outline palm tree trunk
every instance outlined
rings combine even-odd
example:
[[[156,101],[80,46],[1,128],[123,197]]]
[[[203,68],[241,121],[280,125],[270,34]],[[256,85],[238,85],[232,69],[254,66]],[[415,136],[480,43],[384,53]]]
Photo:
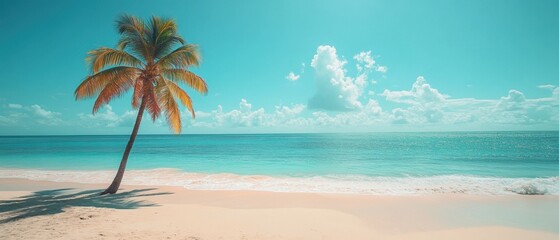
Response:
[[[113,194],[117,192],[122,181],[126,166],[129,154],[131,150],[139,129],[145,107],[145,102],[143,98],[138,111],[138,113],[132,133],[124,151],[122,159],[116,175],[113,181],[109,187],[100,194],[102,195],[109,194]]]

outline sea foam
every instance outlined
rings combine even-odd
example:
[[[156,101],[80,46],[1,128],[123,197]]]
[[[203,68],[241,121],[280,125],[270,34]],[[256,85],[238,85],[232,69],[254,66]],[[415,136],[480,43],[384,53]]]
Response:
[[[248,175],[240,175],[224,173],[220,174],[188,173],[175,169],[154,169],[150,170],[127,170],[122,184],[139,185],[177,186],[195,190],[250,190],[280,192],[296,192],[383,195],[411,195],[444,194],[504,195],[518,194],[527,195],[559,195],[559,176],[542,178],[510,178],[452,175],[416,177],[379,177],[352,175],[334,175],[301,177]],[[20,178],[32,180],[63,182],[92,183],[109,183],[114,175],[115,171],[103,171],[99,170],[85,171],[53,170],[18,169],[0,168],[0,178]]]

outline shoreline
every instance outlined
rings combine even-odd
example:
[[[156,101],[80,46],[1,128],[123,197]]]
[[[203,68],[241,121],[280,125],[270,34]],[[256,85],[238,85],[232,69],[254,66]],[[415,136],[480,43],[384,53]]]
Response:
[[[389,239],[559,239],[559,196],[528,196],[518,195],[496,196],[480,196],[464,194],[445,194],[421,196],[371,196],[351,194],[291,193],[231,190],[189,190],[181,187],[124,185],[117,194],[106,197],[96,195],[106,186],[99,184],[64,183],[0,178],[0,222],[12,216],[24,213],[25,217],[0,223],[0,239],[37,239],[52,238],[75,239],[159,239],[163,238],[176,239],[370,239],[374,237]]]
[[[181,187],[191,190],[259,191],[293,193],[350,194],[382,196],[405,196],[451,194],[485,195],[489,196],[528,195],[546,195],[559,196],[559,176],[543,177],[499,177],[463,175],[407,176],[393,176],[335,175],[295,176],[242,175],[231,173],[209,173],[187,172],[173,168],[156,168],[154,169],[132,169],[128,170],[122,184],[126,185],[149,186],[166,186]],[[70,182],[89,184],[104,184],[111,181],[115,174],[115,170],[69,170],[10,168],[0,168],[0,179],[16,178],[37,181]]]

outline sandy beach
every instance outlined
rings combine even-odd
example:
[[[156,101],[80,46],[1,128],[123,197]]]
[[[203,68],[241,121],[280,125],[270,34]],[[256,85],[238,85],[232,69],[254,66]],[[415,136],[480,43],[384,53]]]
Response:
[[[554,196],[479,196],[452,194],[421,196],[377,196],[266,192],[250,191],[212,191],[190,190],[178,187],[138,186],[125,186],[115,195],[101,196],[97,194],[104,186],[92,184],[62,183],[16,179],[0,179],[0,239],[559,239],[559,198]]]
[[[113,0],[81,1],[1,0],[0,5],[0,54],[0,81],[0,240],[162,240],[559,240],[559,43],[559,1],[442,1],[430,0],[408,1],[177,1]]]

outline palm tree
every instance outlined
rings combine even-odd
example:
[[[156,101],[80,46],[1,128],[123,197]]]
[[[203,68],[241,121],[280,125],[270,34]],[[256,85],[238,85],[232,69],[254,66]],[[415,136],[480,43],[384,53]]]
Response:
[[[86,60],[91,65],[91,75],[87,76],[75,91],[76,100],[97,96],[92,112],[94,114],[104,105],[114,98],[120,96],[128,90],[133,88],[132,99],[132,107],[138,111],[132,133],[124,152],[116,175],[112,183],[102,194],[113,194],[117,192],[123,177],[128,157],[138,132],[145,108],[154,122],[163,113],[172,131],[178,134],[181,130],[181,119],[177,99],[191,112],[194,119],[195,115],[190,96],[177,84],[186,84],[202,94],[207,94],[207,86],[204,80],[192,72],[188,71],[188,67],[193,65],[198,66],[200,62],[200,57],[196,45],[188,44],[177,33],[177,26],[173,20],[153,16],[148,22],[130,15],[123,15],[117,19],[116,23],[120,38],[116,48],[109,48],[103,47],[90,51]]]

